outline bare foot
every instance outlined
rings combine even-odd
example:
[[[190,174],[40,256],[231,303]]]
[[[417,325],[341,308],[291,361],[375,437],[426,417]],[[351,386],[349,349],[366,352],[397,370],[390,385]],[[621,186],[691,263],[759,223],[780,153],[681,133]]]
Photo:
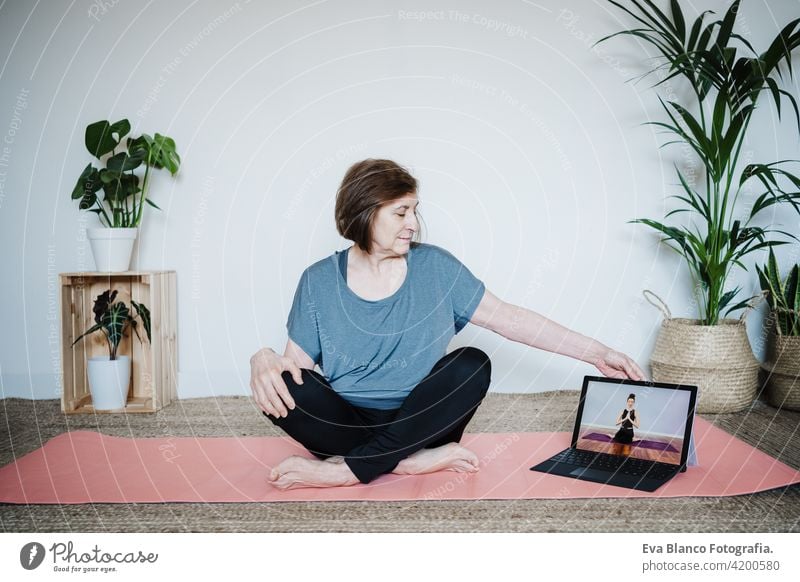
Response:
[[[325,459],[325,462],[338,463],[343,463],[344,461],[344,457],[340,455],[335,455],[337,456],[332,456]]]
[[[268,477],[268,482],[280,489],[287,489],[303,487],[322,487],[343,486],[355,484],[359,482],[345,463],[330,462],[293,455],[283,460],[272,469]]]
[[[444,470],[460,472],[474,472],[479,470],[479,461],[476,454],[458,443],[452,442],[433,449],[422,449],[406,458],[397,465],[393,472],[397,474],[421,474]]]

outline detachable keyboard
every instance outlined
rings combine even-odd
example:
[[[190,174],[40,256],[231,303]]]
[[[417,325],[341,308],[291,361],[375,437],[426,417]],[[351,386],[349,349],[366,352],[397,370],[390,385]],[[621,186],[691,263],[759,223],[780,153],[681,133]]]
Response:
[[[664,479],[679,470],[677,465],[622,456],[570,448],[552,457],[550,460],[591,468],[638,477],[646,476],[657,479]]]

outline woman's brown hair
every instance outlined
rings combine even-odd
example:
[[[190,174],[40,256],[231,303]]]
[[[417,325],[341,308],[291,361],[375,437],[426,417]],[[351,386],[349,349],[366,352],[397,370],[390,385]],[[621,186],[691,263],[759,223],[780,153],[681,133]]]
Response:
[[[335,221],[338,232],[345,238],[352,241],[364,252],[370,253],[372,226],[376,212],[384,204],[417,192],[418,182],[407,170],[391,160],[369,158],[353,164],[346,173],[338,190],[335,207]],[[419,230],[412,236],[412,242],[419,242]]]

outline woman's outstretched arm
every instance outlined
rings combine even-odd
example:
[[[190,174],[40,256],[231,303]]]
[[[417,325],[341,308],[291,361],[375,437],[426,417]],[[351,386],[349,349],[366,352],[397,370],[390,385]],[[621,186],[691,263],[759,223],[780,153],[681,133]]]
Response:
[[[622,353],[614,350],[598,341],[571,330],[529,309],[502,301],[486,289],[483,297],[470,320],[472,323],[491,330],[508,339],[533,347],[574,358],[594,365],[604,375],[608,377],[642,380],[646,378],[644,373],[634,360]]]

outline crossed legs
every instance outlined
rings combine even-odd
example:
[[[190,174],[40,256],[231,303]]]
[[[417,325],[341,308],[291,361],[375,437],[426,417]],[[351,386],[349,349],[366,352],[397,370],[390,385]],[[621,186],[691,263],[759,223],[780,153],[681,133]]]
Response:
[[[473,452],[458,444],[468,423],[488,390],[491,378],[491,361],[484,352],[474,347],[458,348],[440,359],[426,377],[412,390],[399,409],[387,411],[354,407],[335,392],[325,378],[315,371],[302,369],[304,384],[298,386],[287,371],[282,376],[297,406],[284,418],[267,417],[320,460],[291,455],[271,471],[270,480],[277,487],[350,485],[358,482],[367,483],[383,473],[415,474],[440,470],[477,471],[478,459]]]

